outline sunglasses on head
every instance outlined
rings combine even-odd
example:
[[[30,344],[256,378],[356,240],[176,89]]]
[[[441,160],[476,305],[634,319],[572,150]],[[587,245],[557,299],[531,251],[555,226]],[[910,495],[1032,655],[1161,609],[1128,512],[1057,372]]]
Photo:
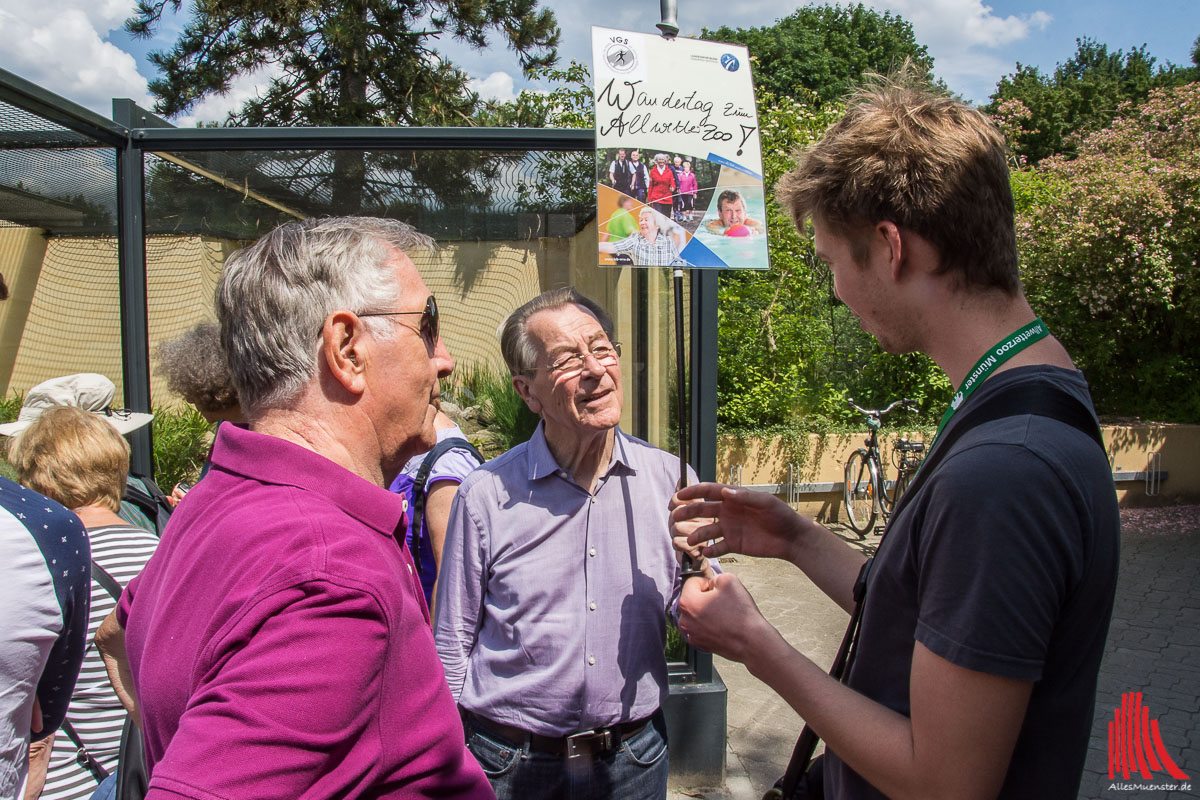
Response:
[[[401,322],[397,322],[419,334],[431,353],[435,350],[439,335],[439,314],[437,304],[434,296],[430,295],[427,299],[425,307],[422,311],[396,311],[359,313],[357,317],[373,317],[378,316],[389,317],[409,315],[420,315],[419,326],[415,327]]]

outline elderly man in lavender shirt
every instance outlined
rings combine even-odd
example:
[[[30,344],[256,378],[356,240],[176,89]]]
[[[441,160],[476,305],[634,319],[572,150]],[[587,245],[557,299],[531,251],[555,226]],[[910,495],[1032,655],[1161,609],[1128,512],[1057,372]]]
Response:
[[[621,370],[610,318],[600,307],[571,288],[546,292],[513,312],[503,326],[501,345],[516,391],[542,420],[530,441],[483,465],[464,480],[450,512],[435,607],[435,637],[450,686],[464,714],[467,742],[501,798],[641,798],[662,800],[667,786],[667,751],[661,707],[668,690],[664,650],[666,619],[680,592],[680,569],[668,524],[668,502],[679,476],[679,459],[618,430],[622,406]]]
[[[432,241],[400,222],[359,217],[290,222],[228,259],[215,293],[222,343],[249,426],[221,425],[206,476],[179,504],[156,552],[96,635],[118,693],[142,723],[151,777],[147,799],[309,798],[494,797],[487,780],[465,748],[461,722],[438,661],[420,584],[403,540],[407,524],[401,497],[385,490],[409,457],[434,445],[439,380],[454,366],[438,334],[437,305],[405,251],[428,249]]]

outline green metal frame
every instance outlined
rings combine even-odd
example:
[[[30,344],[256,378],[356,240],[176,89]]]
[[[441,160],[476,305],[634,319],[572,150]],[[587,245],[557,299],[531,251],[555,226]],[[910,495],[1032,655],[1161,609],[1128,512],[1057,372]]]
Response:
[[[10,72],[0,69],[0,100],[32,113],[60,126],[74,131],[97,141],[97,146],[119,147],[128,139],[129,131],[124,127]]]
[[[144,150],[186,151],[191,150],[416,149],[492,150],[499,151],[574,151],[594,149],[595,138],[593,130],[565,129],[482,128],[459,127],[447,128],[359,127],[329,128],[153,128],[134,128],[131,133],[134,144]]]

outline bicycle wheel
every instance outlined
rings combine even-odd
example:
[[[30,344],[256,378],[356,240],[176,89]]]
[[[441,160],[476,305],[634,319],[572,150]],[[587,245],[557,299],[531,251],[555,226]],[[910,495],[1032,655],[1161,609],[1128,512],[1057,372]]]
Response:
[[[903,495],[907,490],[909,486],[913,472],[908,470],[902,469],[898,474],[892,492],[889,511],[893,511]]]
[[[876,482],[877,476],[875,466],[864,449],[858,449],[851,456],[845,466],[844,483],[844,502],[849,526],[860,535],[864,535],[873,529],[877,514]]]

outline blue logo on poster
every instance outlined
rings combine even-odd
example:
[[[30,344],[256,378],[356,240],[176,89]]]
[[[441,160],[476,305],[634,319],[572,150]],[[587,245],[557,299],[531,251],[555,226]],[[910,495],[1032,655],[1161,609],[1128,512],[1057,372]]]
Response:
[[[727,71],[734,72],[738,70],[740,65],[738,59],[732,54],[722,54],[720,59],[720,63]]]

